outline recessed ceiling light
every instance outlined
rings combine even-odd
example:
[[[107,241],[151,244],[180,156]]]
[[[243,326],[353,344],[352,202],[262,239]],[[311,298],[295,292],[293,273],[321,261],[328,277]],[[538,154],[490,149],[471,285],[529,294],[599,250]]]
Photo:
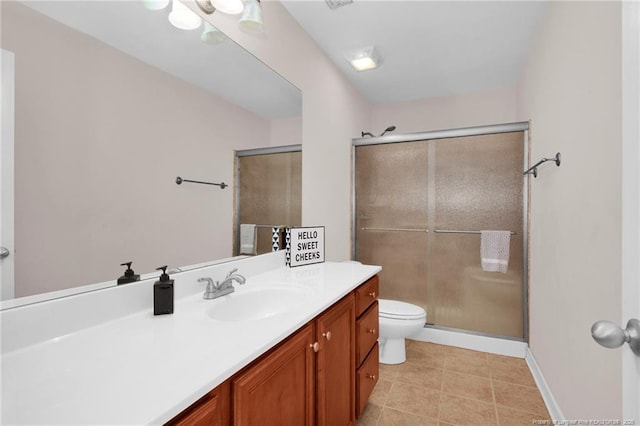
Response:
[[[354,1],[352,0],[325,0],[326,3],[329,8],[333,10],[334,9],[350,4]]]
[[[370,46],[349,54],[346,54],[345,57],[350,63],[355,70],[360,71],[364,71],[374,69],[378,67],[382,62],[382,58],[373,46]]]

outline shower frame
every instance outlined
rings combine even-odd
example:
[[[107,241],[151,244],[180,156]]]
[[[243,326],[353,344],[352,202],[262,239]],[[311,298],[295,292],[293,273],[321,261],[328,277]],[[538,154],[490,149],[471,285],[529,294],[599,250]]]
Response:
[[[374,137],[352,139],[352,196],[351,204],[352,258],[357,260],[357,231],[356,202],[357,198],[356,179],[357,174],[356,151],[357,146],[363,146],[433,140],[517,132],[524,132],[523,170],[528,168],[530,155],[529,122],[514,122],[509,123],[461,128],[401,134],[397,134]],[[425,324],[425,328],[431,328],[448,331],[452,331],[481,336],[496,337],[503,339],[528,342],[529,336],[528,301],[528,292],[529,272],[528,263],[529,229],[528,225],[529,219],[529,189],[530,181],[524,176],[522,184],[523,210],[523,227],[522,231],[523,241],[523,270],[522,274],[523,280],[522,296],[523,310],[523,338],[505,336],[429,324]]]

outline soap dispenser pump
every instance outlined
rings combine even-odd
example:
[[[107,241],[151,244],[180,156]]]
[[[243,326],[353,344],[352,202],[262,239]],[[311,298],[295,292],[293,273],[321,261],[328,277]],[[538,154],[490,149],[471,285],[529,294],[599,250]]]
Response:
[[[170,278],[166,271],[167,266],[166,265],[155,269],[158,270],[163,270],[159,280],[154,283],[154,315],[172,314],[174,310],[174,280]]]
[[[138,281],[140,280],[140,276],[139,274],[135,274],[133,270],[131,268],[132,261],[131,261],[121,264],[121,266],[127,266],[127,268],[123,276],[119,277],[117,281],[117,285],[119,285],[133,282]]]

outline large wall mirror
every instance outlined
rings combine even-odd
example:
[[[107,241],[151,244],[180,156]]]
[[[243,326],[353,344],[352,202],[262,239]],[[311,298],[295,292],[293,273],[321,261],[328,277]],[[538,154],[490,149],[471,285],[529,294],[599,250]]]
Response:
[[[204,263],[233,256],[234,151],[301,143],[301,94],[299,90],[222,34],[202,38],[204,26],[192,31],[177,30],[167,19],[170,8],[154,12],[145,8],[142,1],[48,1],[1,2],[1,47],[14,55],[14,248],[9,256],[14,266],[13,296],[21,299],[101,282],[111,286],[124,270],[119,264],[132,261],[136,273],[148,273],[165,264],[172,268]],[[228,183],[227,189],[205,185],[175,183],[177,175],[185,179]]]

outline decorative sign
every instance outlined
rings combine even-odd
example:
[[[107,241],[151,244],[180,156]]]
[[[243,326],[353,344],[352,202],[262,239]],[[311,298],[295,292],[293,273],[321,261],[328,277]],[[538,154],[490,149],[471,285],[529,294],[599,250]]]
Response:
[[[325,262],[324,233],[325,229],[322,225],[321,227],[297,227],[288,229],[289,233],[287,242],[289,266],[294,267]]]

